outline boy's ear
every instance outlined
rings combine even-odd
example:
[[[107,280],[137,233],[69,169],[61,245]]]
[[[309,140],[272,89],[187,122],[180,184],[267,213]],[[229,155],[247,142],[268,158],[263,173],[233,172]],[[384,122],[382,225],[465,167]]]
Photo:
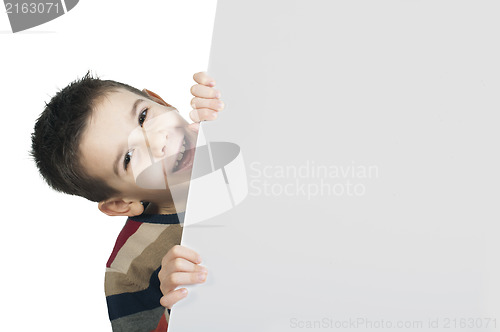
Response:
[[[147,89],[143,89],[142,91],[149,95],[154,101],[158,103],[169,107],[173,107],[173,106],[164,101],[159,95]]]
[[[136,216],[142,214],[144,210],[144,208],[140,201],[129,201],[127,202],[122,199],[114,199],[109,199],[111,200],[102,201],[98,203],[98,207],[100,211],[110,216]]]

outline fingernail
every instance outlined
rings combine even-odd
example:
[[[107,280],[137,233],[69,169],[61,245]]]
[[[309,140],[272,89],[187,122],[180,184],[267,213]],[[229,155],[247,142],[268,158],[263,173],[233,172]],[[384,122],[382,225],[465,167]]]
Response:
[[[200,273],[198,276],[199,281],[204,281],[206,277],[207,274],[205,273]]]
[[[215,87],[215,81],[210,81],[208,84],[213,87],[214,85]]]
[[[207,273],[208,271],[206,267],[201,266],[200,268],[200,272],[203,273]]]
[[[216,98],[221,98],[221,93],[222,92],[218,91],[216,93]]]
[[[187,293],[187,289],[183,288],[185,289],[181,289],[181,293],[184,295],[188,294]]]

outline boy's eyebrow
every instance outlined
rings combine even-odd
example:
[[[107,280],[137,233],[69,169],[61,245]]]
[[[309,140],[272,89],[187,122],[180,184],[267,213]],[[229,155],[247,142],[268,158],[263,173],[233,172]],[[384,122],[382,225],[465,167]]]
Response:
[[[119,168],[120,161],[124,155],[124,153],[120,152],[121,150],[121,148],[120,148],[118,153],[115,159],[113,166],[113,170],[115,174],[115,175],[119,176],[119,172],[118,168]],[[135,115],[137,112],[137,108],[140,103],[146,100],[142,99],[137,99],[133,104],[130,112],[130,116],[131,120],[134,120],[135,119]]]
[[[130,116],[133,119],[135,116],[137,109],[137,108],[140,103],[146,101],[143,99],[137,99],[134,103],[131,109]]]

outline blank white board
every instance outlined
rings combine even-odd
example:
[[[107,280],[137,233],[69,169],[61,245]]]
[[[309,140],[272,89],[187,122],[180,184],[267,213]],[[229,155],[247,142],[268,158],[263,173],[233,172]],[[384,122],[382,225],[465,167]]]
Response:
[[[500,83],[500,22],[496,14],[500,8],[497,1],[237,1],[219,0],[208,72],[216,79],[227,106],[215,122],[202,124],[207,142],[230,142],[240,145],[249,193],[241,203],[223,213],[184,228],[182,244],[199,251],[209,271],[207,283],[190,287],[188,297],[174,306],[170,320],[170,331],[294,331],[299,330],[500,331],[499,195],[500,175],[499,141]],[[199,186],[189,197],[218,194]],[[188,201],[186,225],[190,214]]]

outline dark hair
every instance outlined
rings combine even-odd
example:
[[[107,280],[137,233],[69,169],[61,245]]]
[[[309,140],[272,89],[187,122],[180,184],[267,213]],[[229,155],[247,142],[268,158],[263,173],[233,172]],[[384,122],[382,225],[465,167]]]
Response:
[[[118,194],[117,190],[109,186],[105,180],[89,176],[81,164],[80,159],[79,147],[82,135],[97,100],[109,92],[122,88],[150,99],[146,93],[126,84],[110,80],[102,80],[88,72],[85,76],[74,81],[56,94],[49,102],[35,124],[34,131],[31,136],[32,142],[31,154],[35,161],[40,173],[48,184],[55,190],[69,194],[83,197],[96,202],[108,199],[114,195]]]

